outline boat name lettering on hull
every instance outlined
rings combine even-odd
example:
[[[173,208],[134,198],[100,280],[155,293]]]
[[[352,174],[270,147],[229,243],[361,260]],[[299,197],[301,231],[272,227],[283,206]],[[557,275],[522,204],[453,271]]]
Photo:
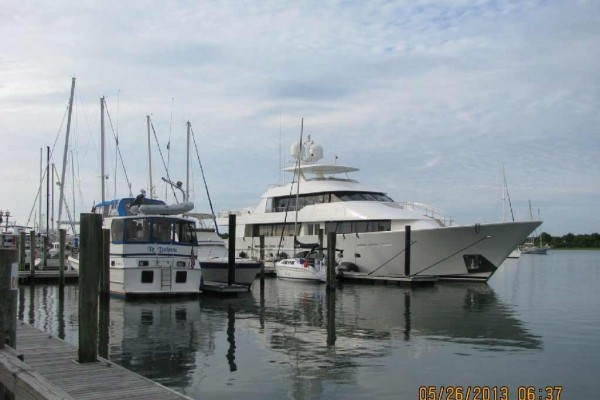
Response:
[[[161,254],[173,254],[178,253],[177,248],[168,247],[164,246],[155,246],[149,245],[147,248],[149,253],[150,252]]]

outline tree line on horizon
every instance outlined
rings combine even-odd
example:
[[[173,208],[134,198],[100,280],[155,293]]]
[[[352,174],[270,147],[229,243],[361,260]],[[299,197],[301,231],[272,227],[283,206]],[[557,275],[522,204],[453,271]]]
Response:
[[[569,233],[560,237],[551,235],[543,231],[541,235],[543,244],[557,249],[562,248],[566,249],[571,248],[600,248],[600,233],[584,234],[580,234],[576,235],[572,233]]]

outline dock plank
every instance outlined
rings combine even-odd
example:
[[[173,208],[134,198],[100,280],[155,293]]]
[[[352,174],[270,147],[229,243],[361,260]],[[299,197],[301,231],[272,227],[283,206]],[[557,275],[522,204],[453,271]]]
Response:
[[[163,400],[190,399],[188,397],[102,358],[97,362],[81,364],[77,362],[78,354],[76,347],[37,329],[21,321],[17,326],[17,353],[23,355],[25,363],[50,382],[74,398],[85,400],[108,399],[159,399]]]

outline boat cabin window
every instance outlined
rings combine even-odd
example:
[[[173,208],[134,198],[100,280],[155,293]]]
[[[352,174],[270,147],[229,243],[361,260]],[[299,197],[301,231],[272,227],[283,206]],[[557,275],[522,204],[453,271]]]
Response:
[[[393,202],[393,200],[383,193],[371,192],[336,192],[334,193],[325,193],[305,194],[301,195],[296,199],[295,195],[278,197],[267,200],[267,212],[282,212],[299,210],[304,207],[310,205],[344,201],[364,201]]]
[[[191,244],[197,244],[197,239],[194,224],[190,222],[184,221],[175,221],[175,230],[176,234],[175,241],[177,242]]]
[[[111,238],[113,243],[147,243],[151,242],[156,243],[178,243],[196,245],[197,241],[194,222],[165,218],[154,218],[116,219],[111,222]]]
[[[150,227],[147,219],[143,218],[138,219],[125,219],[124,242],[148,242],[150,239]],[[114,222],[119,220],[115,220]]]
[[[354,221],[332,222],[326,222],[325,233],[332,233],[343,234],[354,233],[362,233],[386,231],[391,231],[391,220],[374,220],[372,221]]]
[[[159,242],[168,243],[173,241],[173,228],[172,224],[170,220],[158,219],[154,219],[152,225],[152,234],[154,241]]]

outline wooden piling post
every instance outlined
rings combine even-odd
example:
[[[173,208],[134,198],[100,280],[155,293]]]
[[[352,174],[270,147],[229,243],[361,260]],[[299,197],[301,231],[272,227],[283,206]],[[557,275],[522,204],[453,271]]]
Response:
[[[331,232],[327,234],[327,278],[327,291],[335,290],[335,256],[336,236],[335,232]]]
[[[79,275],[79,338],[78,359],[79,363],[93,362],[97,361],[98,343],[98,304],[99,282],[102,265],[102,215],[93,213],[82,213],[80,217],[81,225],[81,239],[79,259],[80,260]]]
[[[259,244],[260,248],[259,253],[259,260],[260,260],[262,264],[260,268],[260,282],[261,292],[264,287],[264,271],[265,249],[265,239],[264,235],[260,235],[259,238]]]
[[[230,286],[235,283],[235,245],[236,223],[236,214],[229,214],[229,226],[228,249],[228,285]]]
[[[48,237],[47,235],[43,237],[42,244],[42,269],[45,270],[47,269],[48,248]]]
[[[16,260],[16,253],[15,249],[0,249],[0,348],[4,348],[6,344],[16,349],[16,330],[18,291],[18,274]]]
[[[23,271],[25,270],[26,248],[26,233],[24,232],[20,232],[19,243],[19,270]]]
[[[406,276],[410,276],[410,265],[411,253],[410,255],[411,249],[411,226],[406,224],[405,229],[405,266],[404,275]]]
[[[63,287],[65,283],[64,268],[65,270],[65,256],[66,234],[66,229],[60,229],[59,232],[59,287]]]
[[[100,294],[104,296],[109,294],[110,290],[110,229],[103,229],[102,232],[102,264],[100,286]]]
[[[35,268],[36,246],[36,242],[35,233],[32,229],[32,231],[30,231],[30,272],[31,284],[34,284],[35,280]]]
[[[324,233],[323,229],[319,229],[318,232],[318,241],[319,245],[318,252],[318,258],[321,259],[323,258],[323,252],[324,242],[323,244],[324,237]]]

